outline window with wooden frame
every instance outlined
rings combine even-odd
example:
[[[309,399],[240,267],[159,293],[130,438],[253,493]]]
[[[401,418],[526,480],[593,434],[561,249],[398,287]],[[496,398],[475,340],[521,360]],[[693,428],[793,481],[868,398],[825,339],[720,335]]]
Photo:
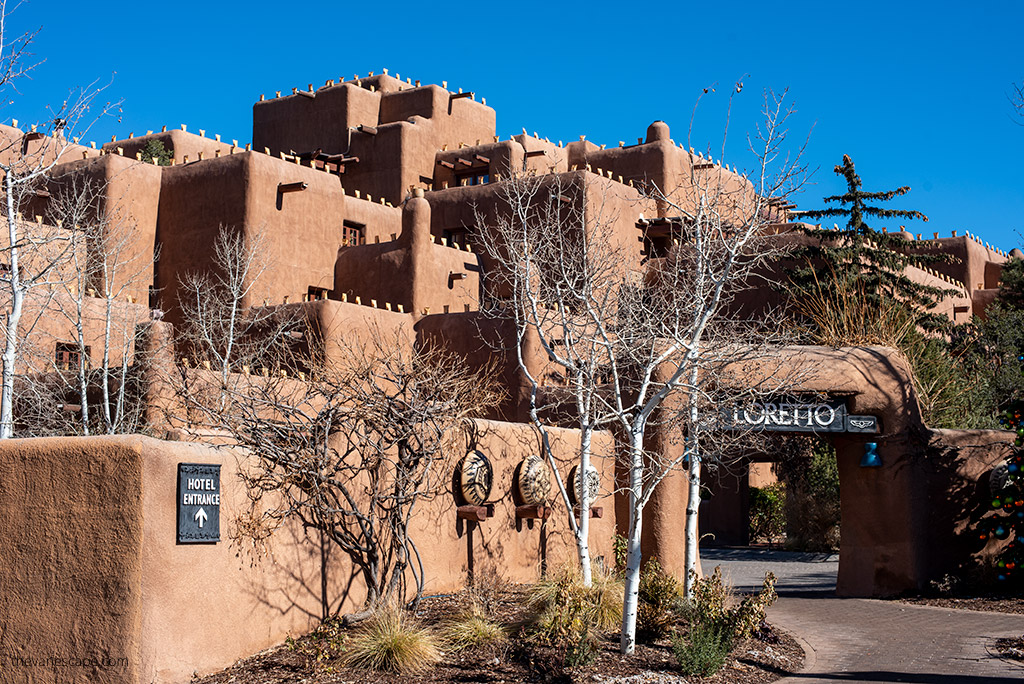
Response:
[[[465,228],[443,229],[442,236],[447,242],[448,246],[464,249],[469,243],[468,236],[468,232]]]
[[[57,342],[55,348],[55,356],[54,360],[57,369],[62,370],[73,370],[78,369],[82,360],[82,350],[76,343],[62,342]],[[90,353],[90,349],[87,345],[85,348],[85,358],[86,366],[88,366]]]
[[[455,178],[456,180],[456,186],[461,187],[481,185],[490,183],[489,166],[470,169],[466,171],[456,172]]]
[[[366,237],[365,232],[365,224],[358,223],[348,220],[344,220],[342,230],[342,246],[348,246],[361,245],[365,244]]]

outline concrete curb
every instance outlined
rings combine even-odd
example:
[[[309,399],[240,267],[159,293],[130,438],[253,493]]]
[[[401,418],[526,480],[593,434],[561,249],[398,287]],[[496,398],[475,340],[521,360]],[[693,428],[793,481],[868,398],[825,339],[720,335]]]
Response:
[[[797,677],[792,675],[776,680],[772,684],[792,684],[803,678],[802,675],[813,672],[817,664],[817,656],[816,651],[811,644],[799,635],[787,630],[781,630],[796,640],[802,649],[805,657],[803,667],[798,671],[794,673]]]

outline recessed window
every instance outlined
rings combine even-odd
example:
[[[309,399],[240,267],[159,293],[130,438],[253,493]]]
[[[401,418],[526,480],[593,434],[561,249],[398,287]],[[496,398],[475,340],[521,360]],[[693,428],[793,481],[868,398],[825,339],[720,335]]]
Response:
[[[351,221],[344,220],[342,230],[342,246],[362,245],[365,244],[365,224],[356,223]]]
[[[481,185],[490,183],[489,167],[484,167],[456,174],[456,186],[461,187]]]
[[[55,348],[55,363],[58,370],[74,370],[79,368],[82,358],[81,348],[76,343],[58,342]],[[88,346],[85,347],[86,364],[88,364],[90,350]]]
[[[468,231],[464,228],[458,228],[452,229],[443,230],[442,236],[447,242],[449,246],[465,249],[468,244]]]

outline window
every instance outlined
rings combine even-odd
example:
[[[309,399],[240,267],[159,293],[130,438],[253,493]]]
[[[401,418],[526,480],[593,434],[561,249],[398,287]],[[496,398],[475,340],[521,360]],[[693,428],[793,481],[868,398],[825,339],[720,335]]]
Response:
[[[489,175],[489,167],[483,167],[456,174],[456,186],[461,187],[487,184],[490,182]]]
[[[73,370],[78,369],[81,362],[81,350],[76,343],[58,342],[55,349],[55,365],[58,370]],[[85,347],[86,365],[88,365],[90,351],[89,346]]]
[[[365,224],[356,223],[351,221],[344,220],[342,230],[342,246],[346,246],[361,245],[365,244]]]
[[[468,243],[468,231],[464,228],[457,228],[455,229],[442,230],[442,236],[447,242],[450,247],[465,249]]]

